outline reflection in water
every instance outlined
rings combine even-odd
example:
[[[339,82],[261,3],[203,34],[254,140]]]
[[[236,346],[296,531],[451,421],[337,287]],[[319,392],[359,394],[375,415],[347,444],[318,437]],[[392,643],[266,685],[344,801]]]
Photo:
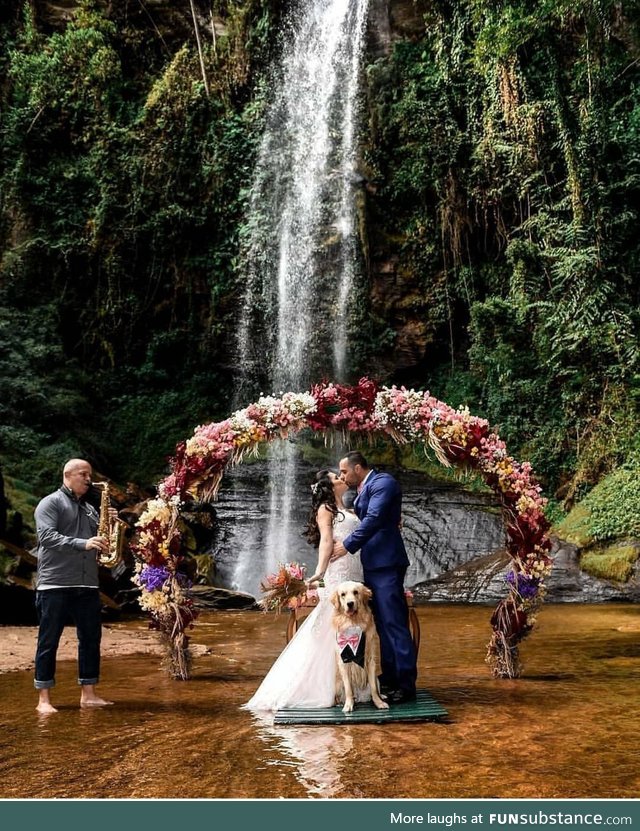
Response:
[[[291,759],[296,778],[304,787],[308,795],[329,798],[350,795],[349,783],[343,783],[343,766],[353,748],[354,739],[350,727],[300,726],[291,727],[274,725],[272,716],[254,714],[258,736],[270,746],[275,740],[278,747]]]
[[[255,612],[205,613],[193,634],[194,642],[209,646],[209,653],[196,656],[192,681],[171,681],[161,669],[157,655],[105,656],[100,690],[116,705],[98,710],[79,710],[75,661],[60,662],[54,701],[60,713],[38,719],[31,671],[0,674],[0,796],[4,798],[362,798],[366,799],[483,798],[630,798],[640,793],[640,608],[634,605],[560,605],[543,607],[537,631],[523,645],[524,677],[516,681],[492,680],[484,660],[491,609],[479,606],[432,604],[417,607],[422,633],[419,661],[419,685],[428,689],[449,710],[450,722],[298,726],[259,721],[239,707],[248,700],[283,647],[286,619]],[[116,624],[135,633],[142,622]]]

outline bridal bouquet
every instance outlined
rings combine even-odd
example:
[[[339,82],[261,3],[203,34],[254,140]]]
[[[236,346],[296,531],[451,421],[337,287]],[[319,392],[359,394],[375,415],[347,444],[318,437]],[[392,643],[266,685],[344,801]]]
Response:
[[[306,569],[304,565],[296,563],[281,563],[277,572],[267,576],[261,586],[264,596],[259,603],[265,611],[274,611],[279,614],[285,608],[296,608],[304,604],[307,596],[307,585],[304,579]]]

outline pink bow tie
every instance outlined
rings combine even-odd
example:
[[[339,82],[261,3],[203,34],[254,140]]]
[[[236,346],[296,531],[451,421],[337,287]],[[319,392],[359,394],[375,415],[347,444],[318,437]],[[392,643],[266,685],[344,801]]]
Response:
[[[355,655],[360,641],[361,633],[349,634],[342,632],[337,632],[337,643],[341,652],[346,646],[350,646]]]

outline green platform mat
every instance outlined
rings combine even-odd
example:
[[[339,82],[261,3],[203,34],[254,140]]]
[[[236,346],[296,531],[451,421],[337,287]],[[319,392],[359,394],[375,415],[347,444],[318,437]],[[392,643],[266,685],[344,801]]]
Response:
[[[448,715],[447,710],[425,690],[417,690],[417,697],[415,701],[397,705],[391,705],[388,710],[378,710],[371,702],[358,704],[352,713],[348,714],[343,713],[341,706],[318,709],[282,709],[276,712],[274,721],[275,725],[306,725],[372,723],[381,724],[402,721],[417,721],[440,720],[445,719]]]

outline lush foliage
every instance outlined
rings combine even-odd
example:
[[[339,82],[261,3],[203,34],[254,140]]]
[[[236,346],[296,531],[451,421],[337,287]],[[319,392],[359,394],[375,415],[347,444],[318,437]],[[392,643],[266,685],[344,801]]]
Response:
[[[505,445],[486,420],[471,415],[465,407],[455,410],[427,393],[394,386],[379,388],[367,377],[352,386],[324,382],[303,393],[285,392],[281,397],[265,396],[220,422],[197,426],[192,437],[178,445],[170,473],[158,486],[159,499],[153,500],[138,522],[139,535],[134,548],[138,558],[143,607],[152,613],[153,621],[181,641],[186,623],[190,623],[180,582],[175,581],[186,555],[184,508],[194,499],[214,500],[225,470],[265,442],[289,436],[305,428],[324,433],[334,431],[348,437],[377,434],[389,437],[398,444],[414,444],[433,451],[442,465],[466,467],[478,473],[499,497],[507,531],[507,548],[513,563],[507,578],[508,597],[497,605],[492,617],[493,634],[486,657],[497,677],[519,676],[518,644],[534,627],[534,614],[544,594],[544,580],[551,568],[549,526],[544,514],[545,501],[528,462],[521,464],[509,455]],[[268,608],[277,608],[305,591],[304,574],[297,565],[285,565],[263,585]],[[151,565],[161,567],[163,580],[142,578]]]
[[[391,58],[372,65],[368,72],[372,115],[368,152],[369,177],[377,192],[370,200],[372,225],[384,239],[379,257],[398,259],[396,270],[406,288],[401,307],[384,300],[387,319],[407,314],[409,294],[415,310],[412,320],[426,342],[421,376],[450,401],[463,386],[467,402],[500,428],[501,433],[569,503],[582,496],[599,478],[626,458],[635,436],[640,385],[639,342],[639,240],[640,172],[637,152],[640,124],[639,3],[604,0],[569,2],[502,0],[439,1],[422,6],[427,11],[425,38],[397,44]]]
[[[430,388],[455,405],[466,403],[496,426],[516,455],[529,458],[548,489],[568,508],[629,457],[636,444],[640,387],[639,344],[640,188],[640,3],[636,0],[460,0],[418,0],[414,32],[366,67],[366,108],[362,141],[364,188],[359,204],[371,284],[359,287],[360,338],[352,345],[353,362],[382,379]],[[268,70],[284,5],[268,0],[214,0],[216,41],[201,27],[206,88],[189,16],[175,15],[163,27],[145,6],[78,0],[71,23],[49,17],[56,4],[7,0],[0,5],[0,289],[0,464],[40,493],[57,482],[61,461],[80,452],[115,479],[155,480],[166,456],[192,423],[222,416],[232,382],[237,303],[244,287],[237,258],[249,183],[268,94]],[[603,530],[630,527],[623,516],[599,522]],[[211,5],[196,0],[204,21]]]
[[[640,536],[640,466],[637,462],[628,464],[605,477],[565,519],[557,525],[555,529],[560,536],[583,547],[602,542]]]
[[[80,0],[71,22],[45,34],[39,5],[15,0],[0,15],[0,59],[5,80],[0,95],[3,120],[0,135],[0,302],[7,310],[0,321],[0,372],[3,380],[1,454],[7,469],[31,480],[37,491],[58,481],[60,464],[73,447],[118,478],[155,479],[167,455],[193,419],[215,412],[229,383],[226,368],[236,280],[234,259],[248,178],[262,122],[262,73],[267,64],[271,15],[268,0],[218,5],[215,25],[223,32],[213,44],[209,36],[202,47],[209,94],[205,90],[193,32],[150,31],[145,10],[112,9],[108,18],[102,4]]]

